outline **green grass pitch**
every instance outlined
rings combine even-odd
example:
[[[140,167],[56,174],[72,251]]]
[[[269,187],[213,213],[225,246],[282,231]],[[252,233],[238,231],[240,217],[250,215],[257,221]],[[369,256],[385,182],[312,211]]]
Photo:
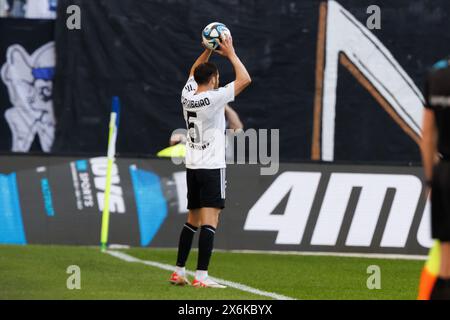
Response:
[[[98,248],[88,247],[48,246],[31,246],[0,246],[0,299],[188,299],[219,299],[264,299],[265,297],[241,291],[233,288],[219,289],[184,287],[174,287],[167,282],[170,272],[142,264],[126,262],[101,252]],[[262,290],[300,299],[416,299],[417,287],[423,261],[317,256],[215,252],[211,262],[210,275]],[[176,256],[176,250],[134,248],[122,251],[137,258],[169,264],[173,264]],[[81,290],[67,290],[66,283],[69,276],[66,271],[69,265],[78,265],[81,270]],[[369,265],[378,265],[381,270],[381,289],[368,290],[366,283],[368,278],[367,269]],[[194,271],[198,252],[192,251],[187,268]]]

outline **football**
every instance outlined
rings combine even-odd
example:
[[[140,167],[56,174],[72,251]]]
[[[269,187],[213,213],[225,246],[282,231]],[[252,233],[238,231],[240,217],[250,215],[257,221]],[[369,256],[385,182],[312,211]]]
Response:
[[[208,48],[214,50],[218,48],[220,44],[220,37],[223,35],[227,36],[231,36],[231,32],[230,31],[223,23],[218,22],[214,22],[209,24],[203,29],[202,34],[202,40],[204,45]]]

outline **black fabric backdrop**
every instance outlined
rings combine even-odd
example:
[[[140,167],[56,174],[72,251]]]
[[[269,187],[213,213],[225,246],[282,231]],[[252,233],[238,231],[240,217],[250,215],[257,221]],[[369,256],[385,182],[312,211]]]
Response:
[[[248,68],[253,80],[251,87],[239,97],[234,105],[247,128],[280,128],[280,152],[282,160],[306,160],[311,158],[312,122],[313,116],[319,1],[225,0],[61,0],[56,30],[57,56],[57,70],[55,88],[55,111],[58,122],[54,152],[61,153],[88,152],[105,152],[107,143],[107,128],[112,94],[122,97],[123,109],[117,149],[120,154],[153,154],[167,146],[169,136],[174,129],[184,127],[179,97],[190,67],[202,50],[200,46],[200,32],[205,25],[212,21],[223,21],[231,30],[237,52]],[[382,29],[371,31],[380,39],[418,86],[422,87],[422,78],[427,67],[450,52],[449,19],[450,4],[446,0],[390,1],[358,0],[340,0],[341,4],[363,23],[367,20],[366,8],[374,3],[381,7]],[[345,69],[341,67],[337,92],[335,154],[336,161],[407,162],[420,160],[418,147]],[[71,4],[80,5],[82,14],[82,30],[71,30],[66,29],[66,7]],[[214,57],[213,61],[219,65],[222,83],[232,80],[233,74],[231,67],[223,58]],[[354,112],[355,106],[364,104],[364,108]]]

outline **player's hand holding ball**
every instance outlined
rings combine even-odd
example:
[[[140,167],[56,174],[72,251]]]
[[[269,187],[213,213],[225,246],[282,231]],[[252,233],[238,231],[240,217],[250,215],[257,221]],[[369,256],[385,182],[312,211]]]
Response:
[[[225,57],[229,58],[233,55],[235,54],[235,49],[234,51],[233,43],[231,35],[227,36],[225,35],[221,37],[220,45],[220,49],[216,49],[215,52]]]

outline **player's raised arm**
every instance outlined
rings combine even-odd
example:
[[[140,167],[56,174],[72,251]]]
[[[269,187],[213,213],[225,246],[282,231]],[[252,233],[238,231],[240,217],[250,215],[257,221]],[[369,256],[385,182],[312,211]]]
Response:
[[[203,63],[208,62],[212,52],[212,50],[205,48],[204,52],[199,56],[191,68],[190,71],[189,77],[192,77],[197,66],[198,66]]]
[[[233,45],[232,38],[231,36],[227,37],[224,37],[221,39],[220,50],[216,50],[217,53],[222,55],[228,58],[232,64],[236,75],[236,79],[234,84],[235,92],[235,96],[239,95],[251,82],[251,78],[246,68],[239,58],[235,52]]]

